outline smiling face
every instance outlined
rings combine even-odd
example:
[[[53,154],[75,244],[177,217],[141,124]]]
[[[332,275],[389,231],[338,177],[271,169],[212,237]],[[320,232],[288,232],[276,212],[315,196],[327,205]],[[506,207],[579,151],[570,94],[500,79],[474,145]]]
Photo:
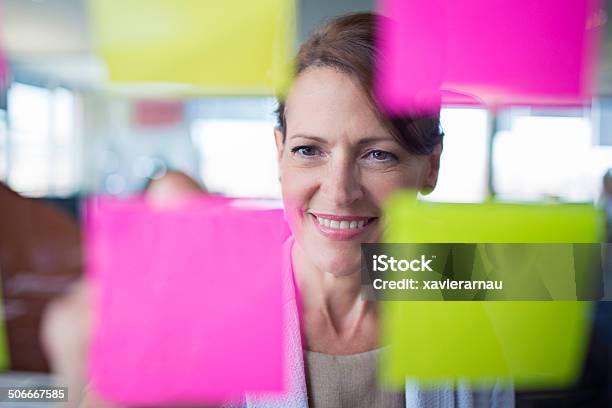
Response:
[[[312,66],[298,76],[287,98],[285,107],[286,127],[285,137],[279,129],[276,134],[283,198],[289,222],[296,241],[305,256],[319,270],[341,276],[360,272],[360,243],[379,241],[381,234],[381,207],[390,194],[400,189],[416,190],[426,185],[434,185],[437,177],[436,153],[428,156],[412,154],[401,146],[379,120],[365,94],[351,77],[332,68]]]

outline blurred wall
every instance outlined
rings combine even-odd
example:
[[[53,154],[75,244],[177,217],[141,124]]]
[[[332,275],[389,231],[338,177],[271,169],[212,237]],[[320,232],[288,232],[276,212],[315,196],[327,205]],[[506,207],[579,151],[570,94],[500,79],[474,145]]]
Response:
[[[375,4],[374,0],[304,0],[299,1],[298,16],[298,37],[301,44],[314,30],[328,19],[337,16],[348,13],[352,13],[360,11],[370,11],[374,10]]]

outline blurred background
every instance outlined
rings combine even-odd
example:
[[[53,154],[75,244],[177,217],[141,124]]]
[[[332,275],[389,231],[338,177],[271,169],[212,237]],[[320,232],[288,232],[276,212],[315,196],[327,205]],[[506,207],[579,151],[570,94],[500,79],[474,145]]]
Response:
[[[9,358],[8,366],[15,372],[44,372],[50,369],[40,347],[38,328],[42,311],[50,299],[62,293],[81,272],[80,237],[80,211],[82,199],[91,193],[122,196],[141,192],[152,181],[173,170],[182,171],[204,185],[209,191],[231,196],[280,199],[273,134],[276,98],[252,92],[202,96],[172,85],[138,84],[118,84],[110,80],[109,68],[98,51],[95,27],[87,0],[3,0],[0,4],[0,40],[8,68],[0,90],[0,179],[10,190],[0,186],[0,262]],[[579,108],[546,108],[510,107],[494,111],[468,107],[447,107],[442,110],[442,126],[446,135],[437,190],[423,199],[448,202],[481,202],[491,196],[507,202],[578,202],[598,203],[605,194],[603,178],[612,166],[612,25],[606,12],[599,16],[603,31],[596,94],[590,106]],[[376,10],[373,0],[301,0],[296,7],[297,26],[293,50],[324,20],[348,12]],[[609,332],[596,340],[598,367],[585,371],[592,380],[587,386],[611,396],[609,368]],[[610,326],[609,307],[602,305],[597,318],[605,328]]]

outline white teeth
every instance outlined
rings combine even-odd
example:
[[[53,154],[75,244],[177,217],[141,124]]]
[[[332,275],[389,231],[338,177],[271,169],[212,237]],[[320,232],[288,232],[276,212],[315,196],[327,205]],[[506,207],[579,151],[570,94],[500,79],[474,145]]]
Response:
[[[336,220],[332,220],[320,217],[316,217],[319,224],[332,229],[356,229],[365,227],[366,221],[364,220],[358,221],[352,220],[354,221],[342,220],[343,221]]]

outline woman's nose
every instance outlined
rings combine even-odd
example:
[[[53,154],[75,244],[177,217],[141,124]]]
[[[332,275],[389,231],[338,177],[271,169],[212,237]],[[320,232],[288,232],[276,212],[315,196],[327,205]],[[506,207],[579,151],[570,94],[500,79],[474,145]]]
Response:
[[[364,195],[359,170],[354,162],[347,159],[343,159],[336,162],[329,166],[329,171],[322,183],[324,191],[330,201],[337,207],[346,207],[361,199]]]

